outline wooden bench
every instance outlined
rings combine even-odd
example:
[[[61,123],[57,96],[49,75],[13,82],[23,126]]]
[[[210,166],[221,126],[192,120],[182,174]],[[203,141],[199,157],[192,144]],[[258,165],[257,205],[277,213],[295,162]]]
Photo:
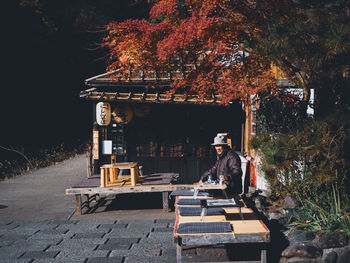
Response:
[[[66,195],[74,195],[75,197],[76,206],[75,215],[82,215],[82,208],[89,207],[89,203],[92,197],[101,196],[99,195],[110,196],[119,194],[136,193],[162,192],[162,205],[164,212],[169,212],[169,193],[178,189],[182,190],[193,189],[192,185],[183,184],[171,185],[173,184],[150,185],[144,185],[138,184],[135,186],[131,186],[129,182],[129,184],[124,184],[119,186],[107,187],[101,187],[97,186],[93,187],[88,187],[89,183],[86,183],[87,187],[77,187],[77,185],[66,190]],[[86,196],[86,200],[82,203],[82,197]],[[86,179],[87,181],[92,179]]]

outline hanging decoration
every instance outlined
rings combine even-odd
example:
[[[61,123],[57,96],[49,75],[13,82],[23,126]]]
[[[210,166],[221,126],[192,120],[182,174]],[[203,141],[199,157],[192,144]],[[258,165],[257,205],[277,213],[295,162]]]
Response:
[[[130,123],[133,117],[133,111],[131,107],[129,106],[121,106],[119,105],[113,109],[112,114],[114,121],[119,124],[126,124]]]

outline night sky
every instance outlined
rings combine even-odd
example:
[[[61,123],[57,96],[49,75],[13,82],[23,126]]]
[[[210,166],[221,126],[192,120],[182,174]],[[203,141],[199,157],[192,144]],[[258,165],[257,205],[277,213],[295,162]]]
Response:
[[[4,4],[6,15],[5,31],[2,35],[2,43],[5,44],[3,61],[1,96],[1,136],[0,142],[2,146],[29,147],[45,147],[64,142],[68,143],[72,141],[89,139],[91,132],[92,108],[91,104],[79,98],[79,92],[85,88],[84,83],[85,79],[105,72],[107,51],[97,48],[103,34],[101,26],[112,20],[123,20],[129,18],[144,17],[148,12],[148,7],[143,4],[130,5],[129,1],[120,0],[116,1],[108,0],[97,1],[87,0],[83,1],[71,0],[41,0],[42,7],[20,7],[20,0],[6,0]]]

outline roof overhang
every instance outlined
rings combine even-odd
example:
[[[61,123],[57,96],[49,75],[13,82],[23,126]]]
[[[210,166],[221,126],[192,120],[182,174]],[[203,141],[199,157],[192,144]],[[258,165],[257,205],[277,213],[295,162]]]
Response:
[[[189,104],[210,105],[214,105],[223,106],[222,102],[222,97],[218,95],[214,95],[210,98],[206,98],[202,99],[197,95],[175,94],[170,96],[164,92],[151,92],[146,90],[143,92],[136,92],[128,91],[130,92],[107,91],[102,91],[95,87],[80,92],[80,97],[87,100],[97,101],[118,102],[144,103],[172,103]]]
[[[118,102],[141,103],[147,103],[190,104],[223,106],[222,101],[222,96],[213,94],[212,97],[202,98],[198,95],[190,95],[179,92],[169,96],[168,91],[173,80],[171,74],[157,74],[153,72],[144,74],[140,71],[136,71],[130,74],[128,79],[118,78],[118,71],[108,72],[85,80],[85,85],[89,87],[89,88],[80,92],[80,97],[87,100],[97,101]]]

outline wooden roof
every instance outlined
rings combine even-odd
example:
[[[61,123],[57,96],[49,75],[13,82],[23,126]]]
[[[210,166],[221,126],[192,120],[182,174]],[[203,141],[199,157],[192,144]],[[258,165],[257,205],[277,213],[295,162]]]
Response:
[[[140,69],[135,70],[130,70],[126,77],[117,77],[120,75],[120,71],[118,70],[110,72],[95,76],[91,78],[85,80],[85,84],[88,86],[134,86],[132,87],[139,86],[156,85],[169,86],[173,80],[173,77],[177,76],[181,76],[181,72],[171,72],[173,73],[165,72],[161,73],[154,71],[148,71],[146,72]]]
[[[146,103],[172,103],[189,104],[212,105],[221,105],[222,96],[213,94],[210,98],[201,99],[198,95],[189,95],[182,93],[178,93],[171,96],[167,95],[166,91],[169,90],[172,79],[179,72],[171,73],[164,73],[160,74],[153,71],[153,72],[144,73],[140,70],[129,73],[129,78],[117,78],[118,71],[115,71],[99,75],[85,80],[85,85],[91,88],[89,88],[80,92],[80,97],[84,99],[96,101],[105,101],[112,102],[117,101],[121,102]]]
[[[169,96],[165,93],[159,92],[145,91],[141,93],[129,91],[130,92],[108,91],[102,91],[95,87],[80,92],[80,97],[84,99],[96,101],[105,101],[110,102],[119,101],[139,103],[175,103],[190,104],[217,105],[221,105],[221,96],[217,95],[201,100],[199,96],[197,95],[176,94]]]

